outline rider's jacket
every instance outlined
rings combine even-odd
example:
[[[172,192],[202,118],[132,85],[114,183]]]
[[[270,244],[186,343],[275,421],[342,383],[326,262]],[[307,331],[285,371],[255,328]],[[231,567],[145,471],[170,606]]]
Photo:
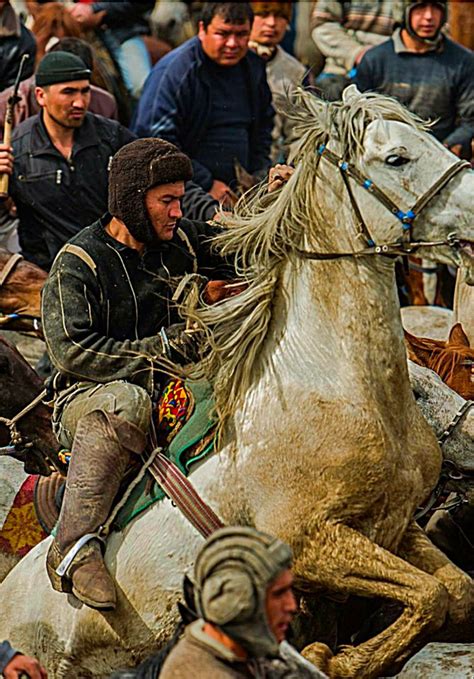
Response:
[[[117,241],[106,232],[105,227],[112,217],[108,214],[72,238],[58,254],[44,288],[42,298],[42,323],[49,356],[60,377],[55,379],[55,389],[66,388],[79,381],[104,383],[116,380],[125,380],[144,387],[152,396],[161,378],[152,357],[162,357],[164,352],[163,336],[159,334],[160,330],[180,321],[176,305],[171,299],[178,283],[185,275],[196,272],[216,278],[229,277],[231,270],[219,256],[212,252],[210,239],[216,235],[217,228],[205,223],[181,219],[171,241],[161,242],[146,249],[143,254]]]

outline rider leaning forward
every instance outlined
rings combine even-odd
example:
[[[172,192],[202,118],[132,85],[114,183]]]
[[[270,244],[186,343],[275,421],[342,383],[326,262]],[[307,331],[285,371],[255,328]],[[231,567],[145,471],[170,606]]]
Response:
[[[216,234],[216,226],[182,219],[180,200],[184,193],[184,183],[192,178],[191,161],[172,144],[154,138],[137,140],[123,147],[114,157],[110,169],[108,214],[79,233],[58,254],[43,292],[43,326],[48,352],[56,370],[53,380],[55,399],[53,425],[61,445],[72,451],[65,493],[55,538],[47,555],[47,568],[53,586],[58,590],[71,591],[85,604],[98,608],[114,608],[116,601],[115,584],[104,564],[101,541],[92,536],[106,520],[124,475],[131,461],[145,450],[152,416],[152,403],[159,393],[163,373],[158,371],[156,362],[165,357],[177,363],[189,363],[190,341],[172,303],[173,285],[186,274],[196,272],[222,278],[229,277],[229,267],[211,251],[210,239]],[[63,578],[56,571],[66,555],[72,556],[75,548],[79,548]]]

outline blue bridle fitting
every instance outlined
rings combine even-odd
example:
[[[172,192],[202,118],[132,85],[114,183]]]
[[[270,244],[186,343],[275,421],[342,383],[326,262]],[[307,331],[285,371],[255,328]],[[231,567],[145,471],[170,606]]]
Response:
[[[363,185],[364,188],[368,190],[373,186],[373,181],[369,179],[365,179]]]
[[[348,163],[345,161],[340,161],[339,166],[342,171],[346,171],[348,168]]]
[[[322,155],[324,152],[326,148],[326,144],[321,144],[317,150],[317,153],[320,155]]]
[[[402,228],[405,230],[409,230],[411,227],[411,223],[415,217],[415,213],[411,210],[406,213],[399,209],[394,215],[402,222]]]
[[[372,239],[368,239],[367,242],[368,246],[371,247],[375,247],[375,243]]]

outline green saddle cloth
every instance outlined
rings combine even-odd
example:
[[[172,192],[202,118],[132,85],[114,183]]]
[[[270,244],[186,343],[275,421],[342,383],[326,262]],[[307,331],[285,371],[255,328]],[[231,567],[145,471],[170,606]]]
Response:
[[[211,385],[206,380],[192,381],[188,379],[185,383],[185,389],[193,395],[194,409],[190,418],[172,440],[167,450],[163,451],[178,467],[187,477],[193,466],[199,461],[212,454],[214,450],[214,436],[208,443],[205,448],[196,454],[189,451],[210,432],[216,426],[216,420],[214,414],[214,399]],[[150,474],[148,473],[134,489],[125,505],[118,514],[114,522],[114,528],[121,530],[147,508],[166,497],[164,492],[154,479],[150,489]]]

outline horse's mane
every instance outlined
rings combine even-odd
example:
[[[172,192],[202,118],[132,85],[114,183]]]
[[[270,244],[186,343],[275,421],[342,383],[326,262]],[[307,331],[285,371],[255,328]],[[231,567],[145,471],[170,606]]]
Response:
[[[299,88],[284,107],[284,114],[290,117],[301,138],[291,160],[296,163],[296,170],[290,181],[278,191],[268,195],[264,186],[243,195],[232,214],[222,213],[221,218],[226,228],[216,239],[215,247],[225,257],[234,261],[237,272],[249,284],[245,291],[214,306],[202,305],[188,314],[204,330],[211,349],[198,368],[198,374],[206,376],[214,386],[217,413],[222,427],[234,413],[255,377],[255,362],[267,335],[272,317],[272,304],[283,265],[296,256],[304,237],[306,248],[327,250],[325,218],[318,206],[318,192],[315,179],[318,167],[316,149],[329,138],[338,144],[340,152],[348,160],[356,160],[363,150],[363,139],[368,123],[377,120],[389,120],[402,122],[416,129],[424,129],[424,124],[393,99],[375,94],[360,94],[355,88],[349,88],[342,102],[327,102]]]

